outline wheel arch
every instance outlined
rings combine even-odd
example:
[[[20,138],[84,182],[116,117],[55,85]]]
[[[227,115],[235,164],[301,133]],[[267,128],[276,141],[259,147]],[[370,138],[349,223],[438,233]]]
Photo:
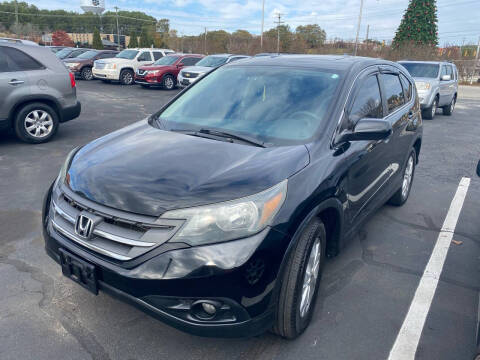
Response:
[[[419,159],[422,143],[422,138],[420,137],[416,139],[413,146],[415,150],[416,154],[416,161],[417,165],[419,163]]]
[[[56,99],[47,95],[42,95],[40,96],[31,96],[24,98],[20,101],[15,104],[10,111],[8,119],[10,126],[12,126],[16,115],[21,108],[29,104],[38,102],[43,103],[51,107],[55,111],[57,116],[61,121],[60,105]]]

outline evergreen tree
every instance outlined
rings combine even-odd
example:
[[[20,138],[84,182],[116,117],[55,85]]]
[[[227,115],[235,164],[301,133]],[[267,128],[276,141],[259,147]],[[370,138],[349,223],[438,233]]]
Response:
[[[103,44],[101,39],[99,30],[96,28],[95,27],[93,34],[93,41],[92,48],[95,49],[101,50],[104,49]]]
[[[397,30],[393,43],[393,47],[396,48],[408,43],[412,43],[420,45],[427,45],[434,46],[438,45],[438,38],[437,13],[436,0],[410,0],[410,3]]]
[[[150,33],[150,29],[147,27],[145,25],[142,29],[142,32],[140,36],[140,44],[139,44],[141,48],[148,48],[152,46],[153,45],[153,41],[152,37]]]
[[[139,47],[138,42],[137,33],[134,31],[132,31],[130,35],[130,40],[128,46],[130,48],[137,48]]]

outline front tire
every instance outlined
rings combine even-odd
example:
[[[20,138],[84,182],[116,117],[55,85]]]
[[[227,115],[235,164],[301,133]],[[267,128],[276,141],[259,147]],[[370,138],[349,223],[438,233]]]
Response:
[[[397,191],[392,197],[389,201],[389,204],[396,206],[403,206],[408,199],[411,189],[414,177],[416,161],[416,153],[414,149],[412,149],[406,164],[403,172],[402,183],[401,187]]]
[[[134,82],[134,72],[128,69],[124,69],[126,70],[122,70],[120,74],[120,81],[122,85],[132,85]]]
[[[294,339],[303,333],[310,323],[314,310],[325,256],[326,242],[326,234],[324,225],[320,219],[314,217],[302,232],[289,257],[288,261],[282,280],[273,332],[287,339]]]
[[[88,67],[84,67],[81,71],[81,78],[86,81],[90,81],[93,80],[94,77],[93,76],[92,68]]]
[[[165,75],[163,79],[163,87],[168,90],[173,90],[175,87],[175,79],[170,75]]]
[[[59,120],[58,116],[54,109],[43,103],[32,103],[26,105],[18,111],[17,115],[14,122],[14,128],[16,136],[23,142],[36,144],[48,142],[55,134],[58,128]]]
[[[426,119],[431,120],[435,117],[437,108],[438,106],[438,95],[434,100],[431,106],[430,107],[425,109],[424,112],[424,116],[422,116]]]

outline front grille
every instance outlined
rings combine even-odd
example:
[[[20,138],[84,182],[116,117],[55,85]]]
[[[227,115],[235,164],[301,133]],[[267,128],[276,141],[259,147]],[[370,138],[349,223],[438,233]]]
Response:
[[[51,219],[53,228],[61,235],[88,249],[110,258],[117,260],[125,261],[133,259],[144,254],[169,240],[180,227],[183,221],[151,218],[116,210],[109,211],[106,207],[99,205],[94,207],[92,202],[83,199],[72,193],[62,193],[53,197],[51,207]],[[76,233],[76,220],[82,214],[96,220],[91,236],[87,239]]]
[[[106,67],[106,63],[102,63],[96,62],[95,65],[95,69],[102,70]]]
[[[199,74],[197,73],[187,72],[183,72],[182,75],[183,77],[188,78],[194,78],[198,77]]]

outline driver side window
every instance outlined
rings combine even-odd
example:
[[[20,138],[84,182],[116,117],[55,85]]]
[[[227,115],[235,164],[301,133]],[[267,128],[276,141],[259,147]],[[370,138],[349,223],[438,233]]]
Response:
[[[381,95],[378,80],[376,75],[371,75],[365,80],[357,94],[350,112],[350,118],[358,120],[364,118],[383,118],[383,109]]]

